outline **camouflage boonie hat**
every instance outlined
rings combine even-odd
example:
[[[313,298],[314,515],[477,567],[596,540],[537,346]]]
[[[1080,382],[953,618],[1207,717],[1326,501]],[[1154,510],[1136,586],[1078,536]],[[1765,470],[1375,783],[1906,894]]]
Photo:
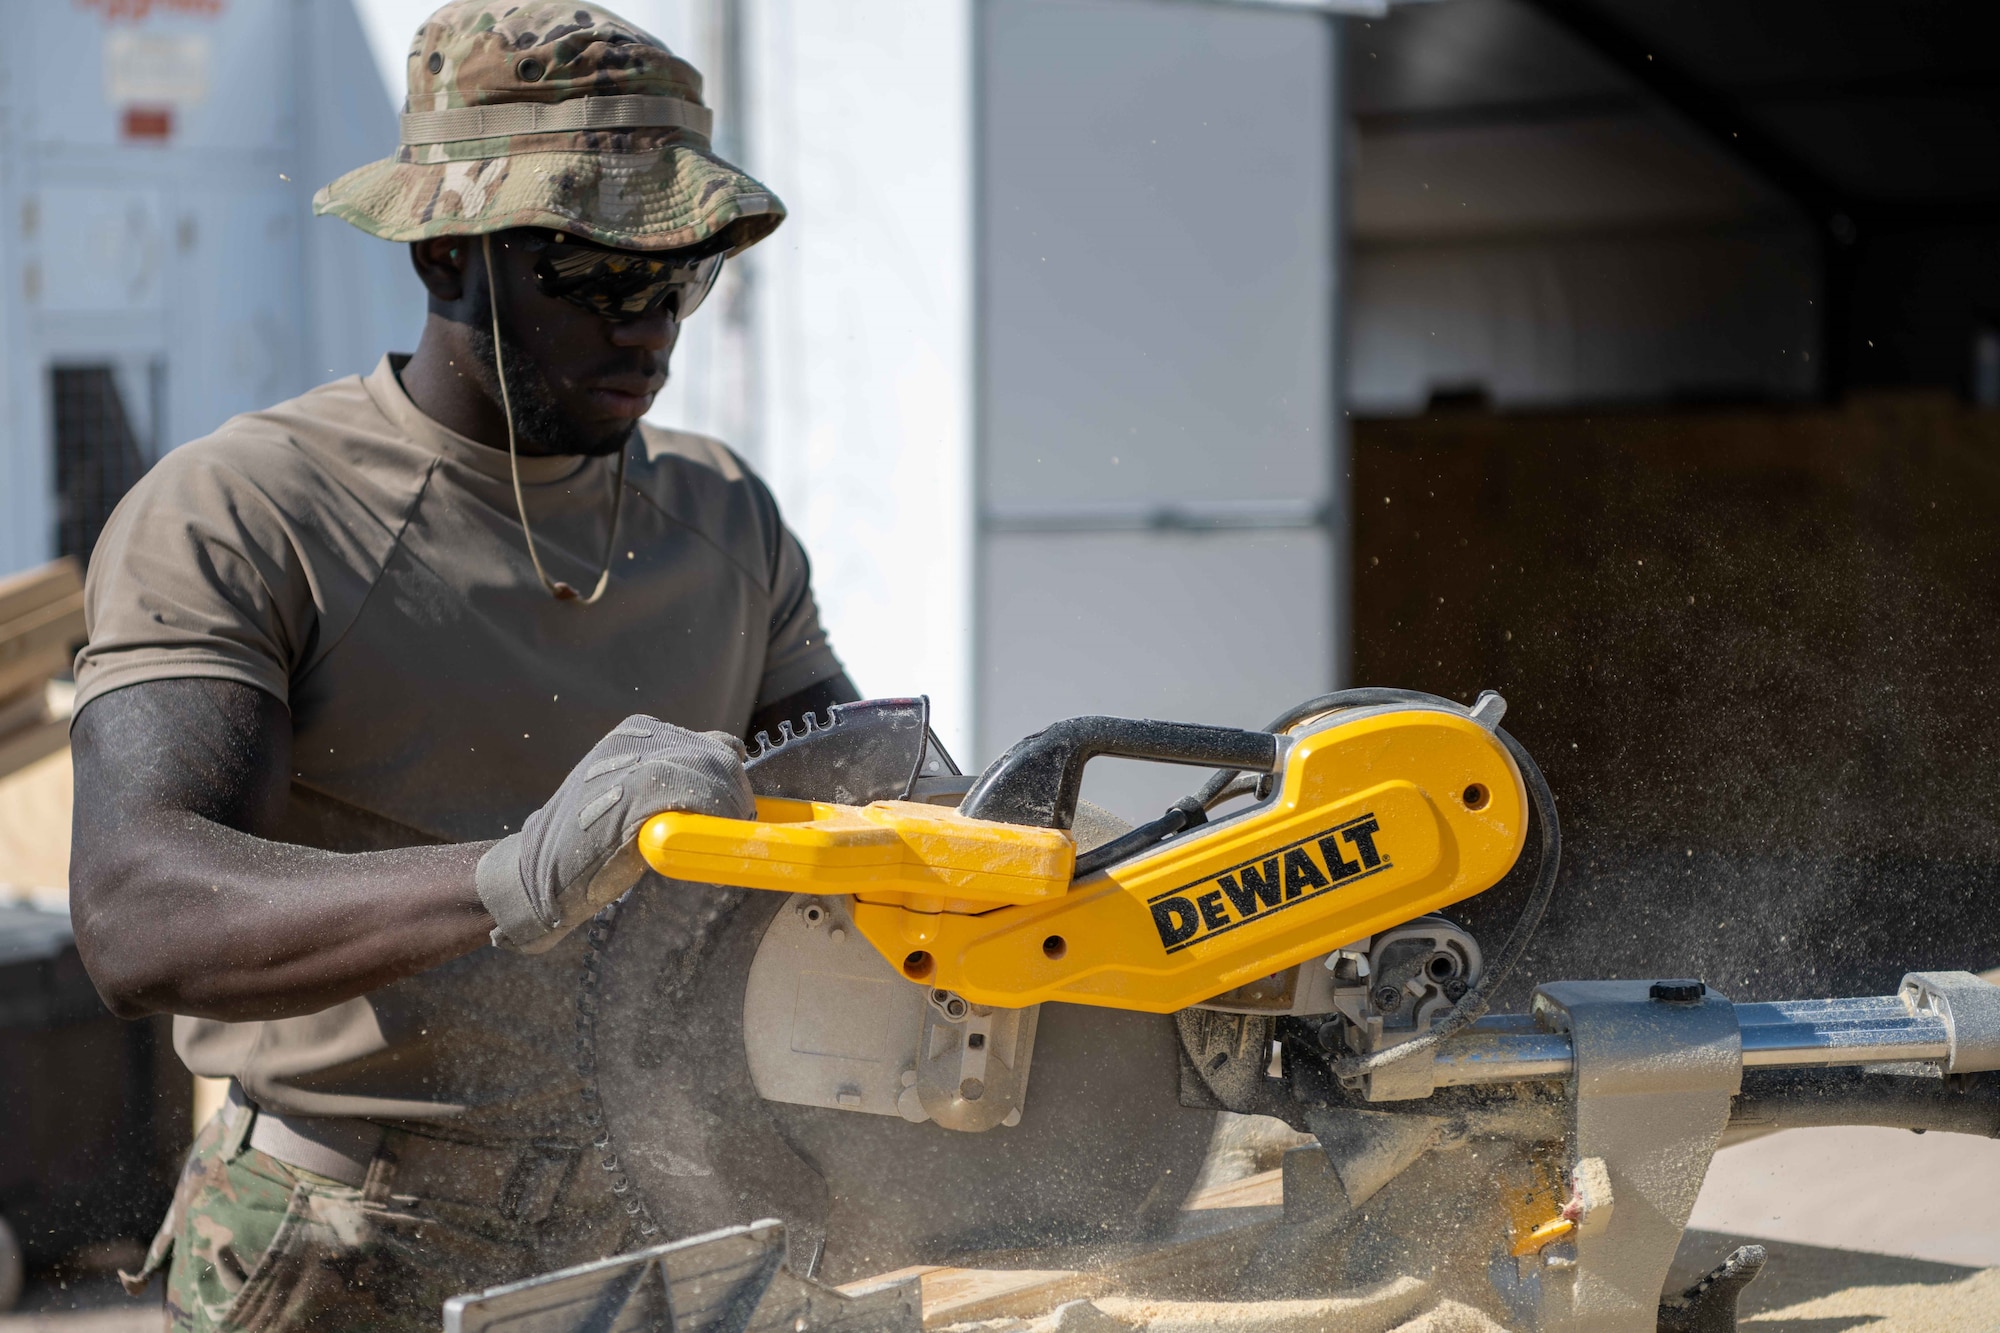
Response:
[[[622,249],[669,251],[718,239],[733,254],[766,237],[784,218],[784,207],[771,191],[710,151],[711,112],[701,101],[702,76],[655,38],[599,6],[551,0],[453,0],[419,28],[408,61],[409,94],[401,120],[401,146],[394,157],[353,170],[318,192],[313,207],[389,241],[411,241],[445,235],[474,235],[519,227],[549,227]]]

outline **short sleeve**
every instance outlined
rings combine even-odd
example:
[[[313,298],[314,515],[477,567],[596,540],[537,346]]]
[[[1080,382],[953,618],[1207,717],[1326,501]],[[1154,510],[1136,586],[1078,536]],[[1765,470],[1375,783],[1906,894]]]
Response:
[[[775,703],[839,674],[844,668],[827,641],[812,589],[810,564],[801,542],[780,522],[772,554],[771,617],[765,668],[758,692],[759,704]]]
[[[132,685],[162,679],[200,678],[240,681],[287,703],[293,672],[309,650],[317,620],[308,571],[292,526],[270,497],[231,462],[228,452],[202,441],[168,453],[116,507],[90,560],[86,582],[87,643],[76,660],[77,710],[103,694]]]

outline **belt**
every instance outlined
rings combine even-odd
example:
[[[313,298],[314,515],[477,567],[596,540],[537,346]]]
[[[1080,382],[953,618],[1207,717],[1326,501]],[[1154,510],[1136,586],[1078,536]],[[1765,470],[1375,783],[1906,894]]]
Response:
[[[579,1150],[557,1146],[532,1145],[488,1147],[431,1138],[359,1118],[293,1116],[264,1110],[249,1102],[238,1083],[231,1081],[223,1112],[240,1141],[287,1166],[359,1189],[374,1188],[431,1200],[493,1210],[508,1220],[538,1222],[552,1213],[579,1155]]]

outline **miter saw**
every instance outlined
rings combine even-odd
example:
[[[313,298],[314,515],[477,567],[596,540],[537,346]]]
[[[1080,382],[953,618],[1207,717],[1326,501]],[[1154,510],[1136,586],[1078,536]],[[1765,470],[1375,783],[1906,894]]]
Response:
[[[1528,1015],[1486,1016],[1488,1000],[1518,961],[1555,888],[1561,840],[1553,797],[1529,754],[1499,726],[1506,705],[1490,692],[1471,706],[1416,692],[1360,688],[1309,700],[1260,731],[1103,717],[1070,718],[1022,741],[977,777],[962,775],[931,732],[924,699],[867,700],[759,738],[749,768],[757,819],[661,814],[641,830],[639,850],[661,876],[592,922],[579,1006],[579,1066],[604,1174],[645,1241],[662,1242],[757,1218],[780,1218],[797,1278],[845,1281],[920,1263],[1011,1265],[1053,1252],[1124,1254],[1174,1237],[1219,1109],[1276,1116],[1317,1139],[1285,1157],[1284,1223],[1215,1243],[1179,1280],[1206,1295],[1258,1299],[1325,1292],[1415,1270],[1516,1328],[1733,1328],[1734,1294],[1761,1259],[1741,1250],[1692,1292],[1662,1301],[1662,1287],[1707,1163],[1724,1135],[1802,1124],[1889,1124],[1995,1134],[1999,1116],[2000,991],[1964,973],[1911,975],[1898,996],[1734,1006],[1693,979],[1543,984]],[[1101,755],[1214,769],[1205,786],[1133,829],[1079,800],[1085,763]],[[1534,831],[1525,909],[1495,951],[1438,913],[1514,872]]]

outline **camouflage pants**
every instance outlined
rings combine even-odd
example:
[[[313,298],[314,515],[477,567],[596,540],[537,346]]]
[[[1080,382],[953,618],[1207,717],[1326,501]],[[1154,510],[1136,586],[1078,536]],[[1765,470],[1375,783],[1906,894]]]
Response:
[[[360,1189],[293,1168],[244,1143],[247,1119],[224,1112],[205,1125],[192,1147],[167,1218],[151,1246],[143,1272],[126,1279],[134,1291],[164,1267],[169,1324],[174,1333],[226,1333],[279,1330],[319,1333],[394,1333],[441,1328],[443,1304],[449,1297],[545,1272],[598,1254],[561,1253],[568,1247],[547,1244],[548,1228],[503,1219],[497,1212],[393,1193],[393,1172],[379,1159]]]

